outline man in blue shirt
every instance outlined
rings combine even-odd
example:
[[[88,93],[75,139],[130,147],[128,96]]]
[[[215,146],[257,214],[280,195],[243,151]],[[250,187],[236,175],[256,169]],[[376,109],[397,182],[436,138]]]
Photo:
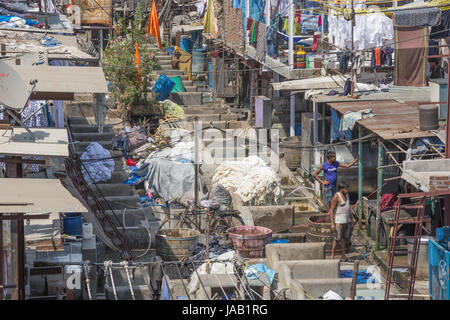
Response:
[[[337,179],[337,169],[340,167],[349,168],[356,164],[359,158],[355,158],[352,162],[347,164],[339,163],[336,159],[336,153],[333,151],[328,151],[326,157],[327,161],[322,164],[316,171],[313,176],[319,182],[324,185],[324,205],[326,206],[327,212],[329,211],[332,198],[336,194],[337,190],[337,185],[336,187]],[[324,173],[324,181],[318,176],[321,171],[325,172]]]

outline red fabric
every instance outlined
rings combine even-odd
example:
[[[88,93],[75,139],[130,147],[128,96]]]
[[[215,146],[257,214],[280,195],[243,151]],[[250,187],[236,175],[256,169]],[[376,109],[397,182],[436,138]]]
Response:
[[[375,62],[376,66],[381,66],[381,52],[380,48],[376,48],[374,49],[375,53]]]
[[[128,159],[126,163],[128,166],[136,166],[136,165],[138,161],[134,159]]]
[[[387,193],[388,194],[383,194],[381,197],[381,203],[380,203],[382,212],[383,211],[386,210],[389,210],[395,207],[398,200],[397,194]]]
[[[314,35],[313,40],[312,51],[315,52],[318,46],[318,40],[320,35]]]

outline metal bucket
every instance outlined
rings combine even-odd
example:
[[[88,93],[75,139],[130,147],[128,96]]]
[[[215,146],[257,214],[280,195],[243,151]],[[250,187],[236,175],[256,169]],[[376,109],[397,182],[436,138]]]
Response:
[[[227,232],[232,242],[233,248],[241,253],[244,258],[263,258],[265,245],[271,242],[272,236],[272,231],[271,229],[259,226],[237,226],[228,229]]]
[[[326,242],[325,249],[327,253],[331,253],[332,247],[333,242],[335,233],[331,228],[331,224],[329,215],[318,215],[312,216],[308,219],[307,231],[306,236],[306,242]],[[336,247],[336,253],[340,253],[340,247],[338,244]]]
[[[156,236],[156,253],[165,261],[181,261],[184,257],[188,257],[192,256],[191,250],[197,243],[198,237],[201,233],[196,230],[190,229],[184,229],[178,228],[176,229],[171,229],[159,230]]]

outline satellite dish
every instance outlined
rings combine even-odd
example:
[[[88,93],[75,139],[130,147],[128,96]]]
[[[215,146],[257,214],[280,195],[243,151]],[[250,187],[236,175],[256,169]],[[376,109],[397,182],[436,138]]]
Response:
[[[10,66],[4,62],[0,62],[0,104],[3,104],[5,107],[13,109],[22,110],[25,106],[28,100],[30,93],[27,88],[26,84],[17,72]]]

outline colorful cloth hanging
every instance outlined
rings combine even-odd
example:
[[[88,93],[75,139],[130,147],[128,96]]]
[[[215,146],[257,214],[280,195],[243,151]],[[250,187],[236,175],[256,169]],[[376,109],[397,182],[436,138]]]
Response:
[[[156,8],[155,0],[153,0],[152,5],[151,11],[149,16],[147,32],[146,33],[146,37],[148,38],[149,33],[156,38],[158,46],[160,49],[164,49],[162,47],[160,36],[159,24],[159,20]]]
[[[217,35],[217,21],[215,17],[214,7],[213,2],[213,0],[208,0],[204,23],[204,32],[213,35],[215,38]]]

